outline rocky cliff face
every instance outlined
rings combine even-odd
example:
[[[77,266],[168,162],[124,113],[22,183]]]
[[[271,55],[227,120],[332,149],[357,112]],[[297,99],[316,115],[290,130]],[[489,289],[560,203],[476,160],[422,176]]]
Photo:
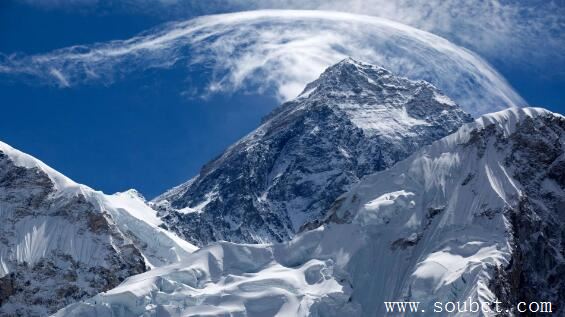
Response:
[[[174,237],[142,219],[139,213],[148,213],[143,217],[150,218],[150,209],[132,192],[108,196],[76,183],[49,168],[39,161],[0,142],[0,233],[0,316],[46,316],[73,302],[88,298],[98,293],[114,288],[127,277],[144,272],[157,264],[171,263],[176,256],[188,255],[190,250],[185,242],[176,242]],[[148,242],[148,236],[164,243]],[[179,249],[172,251],[170,247]]]
[[[491,287],[494,292],[514,315],[520,315],[515,308],[520,301],[529,302],[549,301],[553,303],[553,308],[556,313],[565,314],[565,283],[562,277],[565,273],[565,122],[561,116],[543,116],[539,118],[529,118],[518,124],[507,145],[510,149],[503,162],[504,165],[513,167],[513,177],[523,186],[519,201],[505,211],[509,224],[509,242],[512,247],[512,253],[508,264],[497,268]]]
[[[315,81],[309,84],[298,98],[282,105],[265,118],[261,126],[229,148],[218,158],[205,165],[196,177],[153,200],[159,210],[167,227],[195,244],[203,245],[220,240],[257,243],[288,240],[305,225],[321,218],[335,198],[346,191],[363,176],[389,167],[422,146],[449,134],[471,118],[430,83],[397,77],[382,68],[347,59],[329,68]]]

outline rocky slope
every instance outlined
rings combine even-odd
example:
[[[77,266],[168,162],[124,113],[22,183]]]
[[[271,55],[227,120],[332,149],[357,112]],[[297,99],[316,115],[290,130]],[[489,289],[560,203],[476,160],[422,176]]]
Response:
[[[204,166],[198,176],[153,200],[168,227],[192,243],[203,245],[220,240],[256,243],[288,240],[306,224],[321,219],[333,200],[348,189],[363,176],[389,167],[422,146],[449,134],[471,118],[430,83],[397,77],[382,68],[347,59],[327,69],[316,81],[309,84],[299,97],[278,107],[266,118],[261,126],[229,148],[219,157]]]
[[[130,278],[117,288],[61,310],[55,316],[107,316],[112,311],[117,316],[165,315],[170,316],[206,315],[211,316],[237,315],[256,316],[289,315],[306,316],[385,316],[383,301],[420,301],[419,310],[433,311],[435,301],[463,301],[469,298],[482,303],[500,300],[508,311],[502,316],[520,316],[513,309],[517,300],[552,301],[555,315],[562,315],[565,286],[561,278],[564,269],[565,141],[565,117],[537,108],[507,110],[484,116],[460,128],[457,132],[426,147],[389,169],[369,176],[336,200],[319,227],[283,243],[254,245],[223,242],[200,249],[181,262]],[[463,316],[477,316],[483,314],[466,312]],[[493,311],[485,316],[496,316]]]
[[[75,301],[90,297],[102,291],[114,288],[128,276],[144,272],[152,267],[173,263],[186,257],[196,248],[159,227],[160,221],[135,191],[131,191],[108,196],[72,181],[39,161],[0,142],[0,238],[0,316],[45,316]]]

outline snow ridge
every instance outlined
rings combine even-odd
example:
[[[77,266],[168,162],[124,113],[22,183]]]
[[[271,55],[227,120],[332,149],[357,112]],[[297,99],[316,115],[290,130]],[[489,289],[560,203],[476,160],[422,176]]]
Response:
[[[0,221],[4,224],[0,229],[0,315],[6,314],[42,316],[52,313],[68,304],[91,296],[116,286],[128,276],[143,272],[154,267],[181,261],[194,251],[195,247],[160,227],[162,222],[139,194],[134,191],[107,195],[76,183],[34,158],[0,142]]]

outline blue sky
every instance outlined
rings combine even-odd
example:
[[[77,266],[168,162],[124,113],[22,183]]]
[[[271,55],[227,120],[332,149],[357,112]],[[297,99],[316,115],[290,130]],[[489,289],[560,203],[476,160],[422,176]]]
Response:
[[[210,95],[203,98],[185,95],[179,87],[204,86],[211,78],[206,69],[195,67],[188,72],[171,69],[167,71],[151,70],[129,74],[111,83],[87,83],[66,88],[4,77],[0,83],[0,96],[3,121],[0,127],[0,140],[35,156],[77,181],[109,193],[135,188],[150,198],[196,174],[204,163],[221,153],[223,149],[256,127],[262,117],[276,106],[280,100],[272,89],[256,91],[232,91]],[[246,7],[237,3],[224,8],[220,6],[200,7],[173,14],[157,4],[152,12],[150,0],[132,9],[85,1],[69,7],[54,1],[51,6],[37,5],[32,1],[24,2],[3,1],[0,5],[0,53],[7,55],[15,53],[22,55],[39,54],[74,45],[81,45],[129,38],[141,32],[173,19],[180,20],[204,13],[214,13]],[[514,52],[501,45],[501,49],[489,48],[479,53],[497,69],[529,104],[544,106],[553,111],[565,113],[565,80],[563,60],[553,57],[564,54],[560,41],[562,34],[553,32],[547,37],[558,40],[547,47],[541,47],[536,42],[532,50],[552,50],[551,54],[536,54],[523,59],[512,55],[522,54],[518,49]],[[434,32],[447,37],[456,30]],[[465,44],[465,39],[448,38],[461,45]]]
[[[185,78],[171,72],[150,73],[109,86],[93,85],[67,89],[41,85],[31,86],[21,82],[5,82],[0,85],[0,93],[3,122],[0,126],[0,140],[37,157],[76,181],[109,193],[135,188],[150,198],[192,177],[204,163],[218,155],[229,145],[258,126],[261,118],[277,105],[277,101],[267,96],[244,94],[217,95],[205,100],[186,98],[179,94],[179,90],[166,84],[170,82],[184,82]],[[85,14],[4,3],[0,11],[0,52],[16,52],[35,53],[79,43],[87,43],[127,37],[160,23],[160,19],[145,16]],[[72,31],[80,27],[80,32]]]

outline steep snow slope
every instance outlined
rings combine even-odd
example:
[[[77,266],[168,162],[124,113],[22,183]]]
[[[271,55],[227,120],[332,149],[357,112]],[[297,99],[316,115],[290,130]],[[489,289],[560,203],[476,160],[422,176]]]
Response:
[[[134,190],[109,196],[78,184],[50,168],[41,162],[0,142],[0,234],[0,315],[43,316],[77,300],[89,297],[101,291],[115,287],[126,277],[143,272],[152,267],[176,262],[185,258],[197,248],[159,227],[161,222],[155,213]]]
[[[437,142],[386,172],[369,176],[350,192],[336,201],[328,221],[357,223],[373,235],[374,241],[351,260],[349,270],[357,284],[353,294],[368,312],[379,311],[379,307],[371,307],[374,298],[408,298],[424,302],[428,311],[435,300],[464,300],[469,297],[482,301],[504,300],[509,308],[523,300],[537,301],[548,300],[557,305],[563,301],[565,287],[559,277],[565,268],[563,249],[565,190],[564,174],[565,162],[565,117],[541,109],[540,108],[511,109],[481,117],[473,124],[464,126],[456,133]],[[373,258],[371,266],[378,267],[383,274],[367,275],[368,265],[354,258]],[[543,254],[548,263],[538,264],[537,254]],[[508,284],[508,275],[517,275],[511,271],[521,272]],[[373,298],[365,296],[368,289]]]
[[[159,315],[176,316],[204,315],[209,316],[237,315],[258,316],[383,316],[385,300],[421,301],[420,309],[431,311],[435,301],[463,301],[468,298],[482,302],[491,302],[499,298],[509,310],[518,301],[552,301],[556,307],[564,302],[562,273],[565,267],[563,259],[565,187],[565,117],[537,108],[507,110],[485,116],[461,128],[457,132],[426,147],[388,170],[367,177],[335,201],[322,226],[300,234],[290,241],[279,244],[248,245],[223,242],[200,249],[183,262],[129,278],[117,288],[61,310],[56,316],[125,316]],[[478,314],[467,313],[460,316],[473,316]],[[512,311],[504,315],[519,315]]]
[[[309,84],[300,96],[274,110],[259,128],[229,148],[218,158],[204,166],[198,176],[160,196],[154,200],[169,228],[194,243],[202,245],[219,240],[252,243],[289,240],[304,224],[321,219],[333,200],[348,189],[363,176],[389,167],[397,161],[406,157],[417,149],[454,131],[471,118],[449,99],[429,83],[397,77],[382,68],[347,59],[327,69],[316,81]]]

